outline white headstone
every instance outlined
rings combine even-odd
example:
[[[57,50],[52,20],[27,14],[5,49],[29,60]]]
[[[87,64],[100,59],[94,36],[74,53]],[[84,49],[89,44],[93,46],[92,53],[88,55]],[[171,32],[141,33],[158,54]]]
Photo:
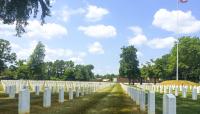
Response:
[[[39,86],[35,86],[35,95],[39,95],[40,90]]]
[[[29,114],[30,112],[30,91],[29,93],[28,89],[21,89],[23,90],[19,91],[19,95],[18,110],[18,114]]]
[[[169,90],[169,94],[172,94],[172,87],[170,85]]]
[[[187,97],[187,90],[184,86],[182,89],[182,97],[185,98]]]
[[[178,87],[175,87],[175,96],[178,96]]]
[[[84,87],[81,87],[81,96],[84,96]]]
[[[155,114],[155,92],[154,91],[150,91],[148,94],[148,114]]]
[[[16,88],[13,84],[12,86],[9,86],[9,98],[13,98],[11,99],[15,98]]]
[[[139,105],[140,104],[140,100],[138,99],[140,99],[140,95],[138,90],[136,90],[136,104]]]
[[[76,97],[79,97],[80,92],[80,88],[78,87],[76,87]]]
[[[142,89],[140,95],[140,110],[145,111],[146,110],[145,105],[145,100],[146,96],[145,98],[145,93]]]
[[[167,88],[168,87],[164,86],[164,93],[167,93]]]
[[[72,88],[69,88],[69,100],[72,100],[73,98],[73,92]]]
[[[163,114],[176,114],[176,97],[172,94],[164,94],[163,99]]]
[[[61,88],[59,90],[59,103],[63,103],[64,101],[64,90],[65,89]]]
[[[193,100],[197,100],[197,88],[195,86],[192,91],[192,98]]]
[[[46,87],[44,91],[43,98],[43,107],[47,107],[46,108],[51,106],[51,89],[48,87]]]

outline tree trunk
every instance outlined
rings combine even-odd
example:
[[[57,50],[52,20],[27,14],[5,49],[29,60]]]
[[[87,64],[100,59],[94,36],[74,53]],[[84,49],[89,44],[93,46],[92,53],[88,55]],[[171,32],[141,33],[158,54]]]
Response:
[[[144,78],[140,77],[140,85],[144,84],[143,83],[143,79]]]
[[[128,78],[129,82],[129,86],[131,83],[131,78]]]
[[[134,79],[132,79],[132,83],[134,86],[135,81],[134,83]]]
[[[156,77],[154,77],[154,85],[156,85]]]

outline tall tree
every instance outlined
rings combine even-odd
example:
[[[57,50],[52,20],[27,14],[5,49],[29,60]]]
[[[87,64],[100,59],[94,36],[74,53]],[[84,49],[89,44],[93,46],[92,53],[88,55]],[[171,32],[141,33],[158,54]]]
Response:
[[[16,54],[15,53],[11,53],[11,47],[9,41],[2,39],[0,39],[0,75],[4,69],[5,70],[8,66],[6,65],[8,64],[12,64],[16,59]]]
[[[139,67],[138,69],[139,64],[139,60],[138,62],[136,51],[137,53],[137,49],[132,45],[132,46],[123,47],[121,48],[122,52],[120,55],[120,66],[119,70],[120,76],[125,76],[129,79],[129,83],[131,83],[131,81],[132,81],[134,85],[134,80],[138,78],[140,74]]]
[[[37,45],[36,46],[36,47],[33,52],[29,59],[28,65],[30,70],[30,72],[33,77],[30,77],[30,79],[34,79],[39,80],[44,79],[44,74],[45,70],[44,67],[45,69],[44,64],[45,50],[45,46],[40,42],[39,41]]]
[[[197,37],[183,37],[179,39],[179,78],[182,79],[187,80],[198,81],[200,78],[200,60],[200,39]],[[177,60],[172,58],[175,58],[176,56],[176,46],[174,46],[171,52],[172,60],[175,64],[176,63],[175,60]]]
[[[30,79],[31,78],[29,73],[28,66],[25,60],[19,60],[16,62],[17,68],[17,77],[15,78],[20,79]]]
[[[16,27],[17,35],[19,36],[25,31],[24,27],[28,24],[28,20],[32,14],[34,18],[37,17],[40,7],[41,9],[41,13],[40,11],[42,23],[44,23],[44,19],[45,17],[50,15],[50,0],[0,0],[0,20],[3,20],[3,23],[6,24],[12,24],[16,23]]]

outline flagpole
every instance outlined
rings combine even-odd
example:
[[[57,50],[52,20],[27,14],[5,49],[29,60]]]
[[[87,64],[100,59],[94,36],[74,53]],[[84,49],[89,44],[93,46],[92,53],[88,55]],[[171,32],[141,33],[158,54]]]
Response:
[[[178,51],[179,45],[178,47],[179,43],[178,41],[179,33],[179,11],[178,13],[179,9],[179,0],[177,0],[177,57],[176,59],[177,61],[176,60],[177,64],[176,68],[177,66],[176,71],[176,78],[177,82],[179,79],[178,75],[179,77],[179,52],[178,54],[179,49]]]

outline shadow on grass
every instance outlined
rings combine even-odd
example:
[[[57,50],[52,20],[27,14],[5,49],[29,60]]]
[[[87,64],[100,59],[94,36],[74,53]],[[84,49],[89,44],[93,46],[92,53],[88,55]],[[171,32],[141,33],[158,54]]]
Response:
[[[52,104],[50,108],[44,108],[43,105],[43,95],[41,92],[39,96],[37,96],[33,93],[31,93],[31,105],[30,110],[31,114],[82,114],[88,108],[95,104],[98,100],[107,95],[111,88],[103,90],[106,92],[99,92],[82,97],[76,98],[73,100],[68,100],[68,93],[65,93],[65,102],[61,104],[61,103],[58,102],[58,94],[52,94],[52,99],[51,104]],[[0,114],[17,114],[18,112],[18,95],[16,95],[15,99],[10,99],[7,94],[1,93],[0,94]]]
[[[124,93],[120,85],[119,84],[115,85],[115,86],[101,90],[95,93],[81,97],[73,99],[74,100],[68,100],[68,93],[65,93],[65,102],[61,104],[58,101],[58,94],[52,94],[52,104],[50,108],[43,108],[43,95],[41,92],[39,96],[37,96],[33,93],[31,93],[31,108],[30,110],[31,114],[146,114],[145,112],[141,112],[139,111],[139,107],[125,94]],[[9,99],[7,95],[0,93],[0,114],[17,114],[18,112],[18,99],[17,101],[18,96],[16,96],[16,99]]]
[[[146,114],[145,112],[141,112],[140,113],[139,108],[126,94],[125,95],[120,85],[116,85],[108,95],[100,100],[99,101],[99,102],[88,110],[87,110],[86,114]]]

